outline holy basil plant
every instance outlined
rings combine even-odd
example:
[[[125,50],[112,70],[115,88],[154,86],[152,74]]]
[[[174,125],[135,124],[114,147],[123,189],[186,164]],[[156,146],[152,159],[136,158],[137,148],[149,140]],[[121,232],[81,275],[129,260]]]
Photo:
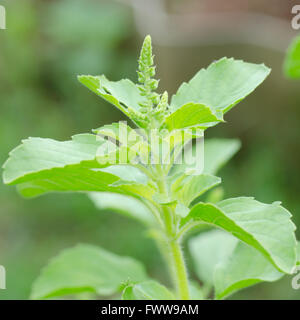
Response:
[[[19,192],[25,197],[34,197],[50,192],[86,192],[99,208],[108,208],[138,220],[148,228],[166,261],[173,286],[169,288],[150,277],[141,263],[132,258],[120,256],[93,245],[82,244],[64,251],[49,262],[33,285],[31,297],[35,299],[55,298],[61,296],[88,293],[95,297],[113,297],[127,299],[201,299],[214,295],[216,299],[221,299],[245,287],[264,281],[274,281],[292,272],[297,262],[297,245],[290,213],[278,201],[267,205],[251,197],[241,197],[222,200],[221,180],[215,173],[239,150],[239,141],[232,139],[220,139],[204,140],[204,130],[223,122],[223,115],[241,101],[263,82],[271,70],[264,65],[248,63],[240,60],[224,58],[214,62],[206,69],[202,69],[187,83],[182,84],[175,95],[169,101],[167,92],[157,94],[158,80],[154,79],[155,74],[150,35],[144,41],[139,60],[138,85],[127,79],[114,82],[103,76],[82,75],[78,77],[79,81],[97,95],[122,111],[131,121],[131,126],[124,122],[115,123],[98,128],[91,133],[79,134],[64,142],[39,138],[29,138],[11,152],[9,158],[4,165],[3,179],[5,184],[16,185]],[[187,243],[198,280],[190,276],[185,263],[182,245],[183,238],[192,230],[199,233]]]

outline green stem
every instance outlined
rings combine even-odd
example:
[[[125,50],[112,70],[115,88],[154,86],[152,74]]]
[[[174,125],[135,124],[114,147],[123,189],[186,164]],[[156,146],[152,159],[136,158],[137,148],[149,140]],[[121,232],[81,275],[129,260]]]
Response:
[[[177,240],[174,240],[170,242],[170,252],[172,257],[172,261],[171,262],[173,266],[173,277],[177,292],[178,297],[182,300],[188,300],[190,297],[189,292],[189,288],[187,272],[186,267],[184,262],[183,253],[180,244]]]
[[[201,223],[197,221],[195,222],[187,223],[186,225],[179,230],[177,234],[176,239],[180,239],[189,231],[195,227],[200,225]]]
[[[165,225],[164,224],[163,220],[161,218],[160,213],[156,207],[156,204],[150,201],[141,199],[141,200],[153,214],[157,221],[160,227],[163,229]]]
[[[178,228],[176,223],[175,214],[171,206],[165,205],[161,205],[161,210],[163,215],[165,227],[165,234],[166,236],[165,243],[162,245],[166,247],[168,253],[167,260],[168,266],[172,273],[172,277],[174,285],[176,289],[178,298],[184,300],[188,300],[190,296],[189,293],[189,287],[187,271],[184,261],[183,253],[180,244],[180,237],[177,236]],[[156,181],[160,193],[165,196],[168,196],[167,186],[166,185],[165,174],[159,164],[156,169],[157,169],[157,177]]]

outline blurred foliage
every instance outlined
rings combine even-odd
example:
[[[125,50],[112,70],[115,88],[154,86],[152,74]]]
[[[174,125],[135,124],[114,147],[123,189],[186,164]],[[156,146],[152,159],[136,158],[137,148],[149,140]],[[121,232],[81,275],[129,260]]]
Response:
[[[7,30],[0,30],[0,163],[4,162],[9,151],[28,136],[49,137],[60,140],[66,140],[74,133],[85,132],[124,117],[120,112],[80,86],[76,78],[77,74],[105,74],[112,80],[127,77],[136,80],[135,72],[138,42],[135,35],[131,13],[127,8],[108,0],[58,0],[54,1],[36,0],[6,0],[1,2],[7,9]],[[264,202],[271,202],[278,199],[293,213],[295,223],[300,226],[299,179],[300,153],[299,149],[300,95],[298,82],[283,78],[282,72],[283,55],[270,50],[243,45],[212,45],[207,47],[181,48],[155,47],[161,86],[173,93],[179,83],[190,78],[198,69],[223,56],[239,58],[257,63],[264,62],[274,70],[264,85],[239,106],[226,118],[227,122],[208,132],[208,137],[239,137],[242,141],[242,149],[229,166],[221,171],[226,197],[249,194]],[[136,257],[147,265],[149,273],[166,283],[167,279],[160,256],[152,241],[144,235],[144,230],[138,223],[107,211],[99,212],[85,195],[51,195],[27,201],[19,197],[14,188],[5,186],[0,183],[0,262],[7,270],[7,290],[0,291],[0,299],[28,299],[32,282],[49,259],[63,249],[81,242],[99,245],[118,254]],[[233,296],[233,298],[268,299],[299,298],[299,291],[291,290],[290,277],[286,278],[275,284],[262,284]]]
[[[286,76],[290,77],[291,78],[300,78],[300,36],[299,36],[294,39],[293,40],[288,49],[287,52],[284,64],[284,69]]]

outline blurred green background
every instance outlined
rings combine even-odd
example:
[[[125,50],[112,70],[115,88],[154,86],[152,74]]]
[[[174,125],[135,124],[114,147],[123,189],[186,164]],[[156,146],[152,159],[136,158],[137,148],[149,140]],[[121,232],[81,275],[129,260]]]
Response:
[[[243,195],[251,195],[263,202],[282,201],[284,206],[292,212],[296,225],[300,226],[299,184],[300,82],[286,79],[282,71],[284,52],[290,40],[297,32],[291,29],[289,15],[292,2],[273,1],[272,6],[267,6],[268,1],[253,1],[250,7],[248,1],[222,1],[163,1],[136,1],[66,0],[54,1],[30,0],[24,1],[10,0],[1,2],[7,9],[7,29],[0,32],[0,163],[4,162],[10,150],[19,144],[21,139],[31,136],[49,137],[60,140],[65,140],[75,133],[88,132],[93,128],[121,119],[122,114],[81,86],[76,79],[77,74],[106,74],[111,81],[126,77],[136,81],[136,62],[143,35],[150,33],[153,38],[158,74],[161,79],[160,90],[167,89],[171,95],[182,81],[186,81],[200,68],[223,56],[230,56],[258,63],[263,62],[274,70],[266,82],[226,117],[227,122],[207,132],[206,137],[238,137],[242,142],[242,150],[221,172],[227,197]],[[21,199],[13,187],[8,187],[0,183],[0,263],[7,269],[7,290],[0,290],[0,299],[28,299],[31,284],[47,261],[61,250],[79,242],[94,243],[119,254],[133,256],[145,263],[150,274],[167,283],[167,275],[155,244],[146,236],[144,228],[137,223],[113,212],[97,210],[84,194],[54,194],[31,200]],[[277,283],[256,285],[231,297],[237,299],[300,299],[300,291],[293,290],[290,285],[291,277],[286,277]],[[200,19],[201,15],[215,19]],[[231,17],[239,17],[235,22]]]

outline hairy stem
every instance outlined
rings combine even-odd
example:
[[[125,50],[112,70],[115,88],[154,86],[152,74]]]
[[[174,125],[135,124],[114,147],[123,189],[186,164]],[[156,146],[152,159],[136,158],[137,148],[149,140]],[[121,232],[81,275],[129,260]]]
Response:
[[[188,300],[190,297],[189,292],[189,288],[187,272],[186,267],[184,262],[183,253],[180,244],[178,240],[174,240],[170,241],[170,253],[172,260],[169,262],[172,263],[173,269],[173,280],[175,284],[177,292],[178,297],[183,300]]]
[[[168,267],[171,272],[174,285],[176,289],[178,298],[185,300],[189,300],[189,287],[187,270],[185,264],[182,250],[180,244],[180,240],[177,234],[178,233],[178,229],[175,217],[175,214],[172,207],[167,205],[161,204],[161,210],[163,217],[165,228],[165,238],[162,244],[166,249],[164,251],[168,252],[167,259]],[[156,180],[159,191],[162,195],[167,197],[168,193],[166,185],[166,179],[165,174],[159,164],[157,167],[157,178]]]
[[[176,239],[180,239],[189,231],[195,227],[201,225],[201,223],[197,221],[195,222],[187,223],[185,226],[180,229],[177,233]]]

